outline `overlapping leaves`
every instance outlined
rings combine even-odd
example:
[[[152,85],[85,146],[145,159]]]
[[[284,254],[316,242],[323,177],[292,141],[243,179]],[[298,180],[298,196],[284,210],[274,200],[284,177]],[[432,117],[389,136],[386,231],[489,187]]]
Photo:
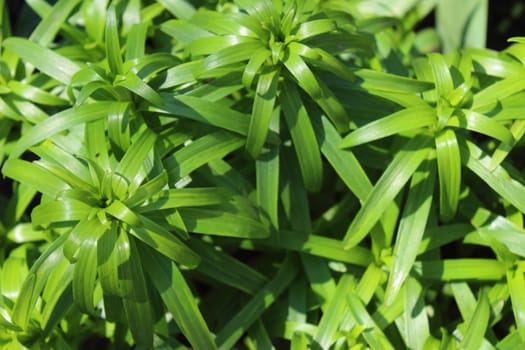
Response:
[[[323,48],[323,38],[347,40],[347,47],[341,51],[354,48],[359,52],[370,51],[372,47],[363,34],[358,34],[350,19],[331,15],[320,10],[317,1],[306,2],[300,6],[292,1],[274,3],[270,1],[237,1],[237,5],[241,11],[227,14],[204,10],[197,11],[188,21],[179,19],[163,23],[162,30],[176,38],[181,38],[185,44],[185,54],[195,59],[172,69],[175,80],[169,78],[163,86],[167,87],[179,84],[176,80],[187,67],[196,79],[217,79],[234,74],[238,77],[236,81],[254,93],[250,122],[247,134],[246,149],[255,158],[260,154],[271,130],[271,121],[282,113],[296,151],[303,178],[308,189],[315,190],[320,187],[322,179],[322,168],[320,155],[310,119],[309,112],[304,103],[304,94],[323,110],[340,131],[347,130],[350,121],[344,108],[315,70],[324,70],[349,80],[355,80],[355,76],[344,62]]]
[[[62,348],[80,345],[83,329],[109,338],[115,347],[184,348],[181,341],[196,349],[244,347],[256,349],[290,345],[291,349],[324,348],[488,348],[517,349],[525,342],[523,238],[524,189],[522,175],[511,154],[519,150],[525,129],[522,120],[524,56],[522,38],[501,53],[467,49],[455,55],[410,56],[436,47],[437,41],[415,27],[435,6],[444,9],[447,2],[389,1],[310,1],[265,0],[209,1],[199,9],[191,1],[99,1],[59,0],[54,5],[36,0],[27,4],[42,19],[27,39],[11,37],[9,21],[2,21],[0,76],[0,158],[9,157],[2,170],[8,187],[0,195],[0,241],[3,245],[0,278],[0,346]]]

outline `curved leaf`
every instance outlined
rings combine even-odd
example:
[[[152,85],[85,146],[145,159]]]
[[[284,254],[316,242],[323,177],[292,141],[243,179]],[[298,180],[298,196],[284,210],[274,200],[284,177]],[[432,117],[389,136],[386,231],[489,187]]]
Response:
[[[343,139],[340,145],[341,148],[351,147],[403,132],[433,125],[437,120],[436,112],[428,106],[412,107],[404,109],[382,118],[369,123],[352,132]]]
[[[440,213],[442,220],[447,221],[451,220],[454,216],[457,210],[459,199],[461,180],[461,160],[459,148],[455,133],[451,130],[447,128],[439,132],[435,137],[437,157],[440,192]]]
[[[16,146],[10,154],[10,158],[15,158],[19,156],[30,147],[60,132],[68,129],[80,124],[85,123],[107,117],[108,111],[116,102],[98,102],[91,104],[84,104],[80,106],[68,109],[62,112],[58,113],[36,125],[22,136],[21,139],[17,142]]]
[[[13,37],[4,40],[3,45],[9,50],[13,52],[26,62],[30,63],[44,73],[62,83],[66,85],[69,84],[74,74],[78,72],[81,68],[78,64],[63,56],[53,51],[30,41],[20,38]]]
[[[319,147],[308,113],[295,87],[287,82],[283,87],[281,94],[281,103],[285,119],[291,134],[294,148],[299,162],[301,172],[306,188],[311,191],[318,191],[322,185],[323,167]]]
[[[423,136],[416,136],[409,141],[394,158],[392,162],[382,175],[368,196],[363,205],[349,226],[343,240],[346,249],[356,246],[372,229],[384,212],[419,166],[428,155],[430,151],[430,138]]]

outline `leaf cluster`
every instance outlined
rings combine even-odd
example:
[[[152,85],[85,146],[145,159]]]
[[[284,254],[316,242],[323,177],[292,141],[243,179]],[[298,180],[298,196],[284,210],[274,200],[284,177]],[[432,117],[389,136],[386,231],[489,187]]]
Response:
[[[7,349],[75,349],[97,339],[105,339],[108,349],[228,349],[232,348],[351,349],[516,349],[525,345],[525,183],[520,153],[525,132],[525,38],[515,37],[503,52],[488,51],[474,29],[483,29],[487,1],[467,1],[455,17],[463,30],[450,20],[457,6],[448,1],[238,0],[229,1],[137,0],[59,0],[51,4],[43,0],[26,1],[18,21],[0,0],[0,156],[3,177],[0,198],[0,347]],[[418,29],[417,24],[433,11],[437,17],[436,28]],[[31,29],[19,19],[28,10],[38,17]]]

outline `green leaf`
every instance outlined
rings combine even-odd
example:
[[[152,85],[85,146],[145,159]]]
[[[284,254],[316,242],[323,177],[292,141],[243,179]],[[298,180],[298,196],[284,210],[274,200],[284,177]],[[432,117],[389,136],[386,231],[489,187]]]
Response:
[[[123,62],[120,49],[119,36],[119,32],[117,19],[115,6],[111,5],[109,8],[106,15],[105,40],[106,45],[105,46],[108,63],[110,70],[114,75],[123,73]]]
[[[113,151],[117,154],[121,153],[128,149],[131,143],[130,119],[131,109],[131,105],[127,104],[115,104],[110,107],[107,122],[108,135],[110,140],[114,143]],[[100,162],[104,162],[104,167],[106,170],[109,166],[105,157],[106,150],[107,146],[105,137],[97,136],[92,142],[101,146],[101,150],[99,153]],[[91,154],[92,157],[96,155],[97,152]],[[89,140],[88,135],[86,132],[86,139]]]
[[[36,162],[41,166],[57,176],[67,182],[73,187],[82,189],[88,192],[95,192],[96,188],[91,183],[91,177],[88,168],[81,162],[83,161],[73,155],[68,147],[71,146],[66,143],[61,143],[58,139],[56,143],[46,140],[45,140],[38,145],[32,148],[32,151],[42,159]]]
[[[55,79],[65,85],[69,84],[74,74],[78,72],[81,68],[78,64],[67,58],[49,49],[43,47],[26,39],[12,37],[4,40],[3,44],[6,49],[11,51],[17,55],[26,62],[31,64],[45,74]]]
[[[149,129],[144,129],[143,132],[138,133],[137,139],[133,142],[120,161],[114,172],[127,179],[128,189],[130,193],[134,193],[147,175],[150,169],[147,165],[149,157],[153,151],[155,143],[157,138],[156,134]]]
[[[357,214],[350,224],[343,240],[346,249],[348,249],[357,245],[371,230],[379,220],[381,216],[419,166],[428,155],[430,143],[430,139],[424,136],[416,136],[409,141],[399,152],[394,158],[392,162],[382,175],[370,193]]]
[[[95,285],[97,274],[97,265],[93,263],[97,258],[97,241],[99,237],[94,234],[86,238],[79,249],[78,259],[74,265],[74,274],[72,286],[73,290],[73,297],[76,303],[83,312],[94,314],[94,304]]]
[[[324,33],[331,32],[336,29],[336,23],[331,19],[318,19],[314,20],[301,23],[295,35],[299,41]]]
[[[525,257],[525,230],[511,221],[501,216],[498,216],[489,223],[477,229],[482,237],[487,237],[501,243],[506,246],[509,251],[520,256]]]
[[[343,249],[343,245],[341,241],[313,234],[309,234],[306,239],[300,232],[294,232],[281,230],[279,233],[279,239],[275,242],[259,242],[262,244],[267,244],[272,247],[278,247],[286,249],[305,253],[333,260],[361,266],[368,266],[372,261],[372,256],[369,250],[358,246],[347,250]]]
[[[141,249],[141,255],[143,263],[150,276],[153,283],[171,314],[177,325],[193,347],[196,349],[217,349],[216,345],[209,329],[198,307],[196,298],[193,295],[184,277],[175,264],[153,252],[149,249]]]
[[[7,233],[7,238],[13,242],[20,244],[30,242],[41,241],[45,240],[46,236],[44,231],[34,229],[32,223],[19,223],[10,229]]]
[[[352,289],[354,282],[353,276],[349,275],[343,275],[339,281],[336,289],[323,316],[320,320],[318,325],[317,332],[314,339],[323,349],[328,349],[333,342],[333,338],[339,328],[341,320],[348,311],[347,309],[348,305],[345,299],[345,297]]]
[[[164,227],[149,219],[144,216],[139,216],[142,225],[130,227],[128,232],[154,249],[172,260],[182,264],[190,268],[193,268],[197,266],[200,260],[199,256],[185,245],[175,235],[171,233]]]
[[[230,211],[228,207],[217,210],[211,209],[181,208],[179,211],[183,218],[188,230],[197,233],[222,236],[255,239],[268,238],[269,232],[265,225],[254,219],[241,213],[234,211]]]
[[[430,335],[429,326],[429,322],[425,308],[425,292],[420,282],[413,278],[409,277],[406,281],[405,298],[405,311],[402,316],[403,322],[403,335],[408,348],[417,349],[422,349],[425,342]]]
[[[217,37],[213,37],[209,38],[200,39],[200,41],[207,41],[206,53],[213,53],[204,60],[204,66],[203,68],[205,72],[217,68],[239,63],[250,59],[255,52],[262,47],[263,47],[261,41],[246,38],[242,39],[242,42],[238,43],[240,37],[234,37],[229,42],[225,42],[225,47],[219,50],[218,49],[213,51],[210,50],[210,44],[214,45],[219,41]],[[192,44],[193,47],[196,44]]]
[[[56,269],[59,262],[64,260],[62,253],[61,247],[67,239],[67,235],[62,235],[52,242],[33,264],[26,278],[20,291],[19,297],[14,306],[12,316],[13,323],[19,326],[23,329],[27,329],[33,311],[38,300],[40,294],[50,274]]]
[[[176,17],[181,18],[187,20],[194,14],[195,10],[193,6],[185,0],[157,0],[157,2],[161,4],[172,14]]]
[[[413,175],[408,194],[403,210],[403,213],[400,221],[393,254],[394,259],[386,290],[386,304],[391,303],[395,298],[415,262],[418,251],[427,223],[433,198],[434,184],[436,175],[435,166],[433,160],[427,160],[422,163],[417,171]]]
[[[130,60],[137,59],[144,57],[148,26],[146,23],[140,23],[138,24],[134,24],[131,28],[126,41],[126,52],[125,56],[126,60]]]
[[[394,348],[386,336],[377,325],[368,312],[359,297],[354,293],[349,293],[347,296],[347,301],[352,316],[355,320],[356,324],[363,328],[362,334],[369,346],[374,350],[384,349],[386,350]]]
[[[507,284],[509,291],[514,318],[516,323],[517,329],[522,341],[525,342],[525,298],[522,292],[525,288],[525,277],[523,271],[519,269],[514,269],[512,270],[508,270],[506,275],[507,279]]]
[[[514,138],[511,132],[504,126],[493,119],[487,117],[482,114],[469,110],[463,110],[463,112],[453,116],[447,121],[447,126],[458,127],[477,132],[489,136],[506,144],[510,145],[514,143]]]
[[[269,220],[272,227],[277,228],[279,227],[279,191],[280,169],[280,150],[276,146],[270,149],[262,152],[256,161],[255,167],[256,175],[257,203],[264,212],[264,218]]]
[[[291,134],[293,143],[297,156],[303,180],[307,189],[313,192],[318,191],[322,184],[323,169],[319,146],[307,111],[295,86],[285,82],[281,94],[281,103],[285,119]]]
[[[341,138],[337,131],[326,117],[322,117],[320,121],[314,119],[313,124],[321,151],[339,176],[345,184],[357,197],[361,201],[365,200],[373,187],[366,173],[353,153],[340,149]]]
[[[291,51],[305,58],[307,62],[309,62],[313,65],[320,66],[318,67],[344,79],[354,82],[356,78],[352,70],[338,59],[324,50],[317,48],[311,48],[308,46],[296,42],[292,42],[287,46]]]
[[[448,221],[453,218],[457,210],[459,199],[461,180],[461,160],[459,148],[455,133],[450,129],[446,128],[436,134],[435,138],[437,158],[440,190],[440,216],[443,221]]]
[[[137,95],[141,97],[153,105],[158,106],[162,106],[164,102],[161,96],[152,88],[135,74],[129,71],[126,75],[116,81],[115,86],[121,86],[129,90]]]
[[[436,87],[435,86],[439,98],[447,98],[452,92],[454,88],[452,77],[445,59],[442,55],[435,53],[428,54],[428,58]]]
[[[520,183],[512,178],[504,168],[498,165],[492,172],[490,169],[492,162],[491,158],[482,151],[481,149],[471,142],[467,142],[466,146],[460,149],[466,160],[466,166],[471,170],[490,187],[503,198],[507,200],[522,212],[525,212],[525,187]]]
[[[56,197],[61,192],[69,188],[69,185],[49,172],[37,163],[34,163],[17,159],[8,159],[5,163],[2,169],[3,176],[7,176],[28,186],[52,198]]]
[[[86,31],[90,38],[96,42],[102,42],[104,38],[105,22],[107,11],[107,7],[109,0],[93,0],[95,1],[82,2],[81,9],[85,23]]]
[[[525,74],[521,71],[520,73],[514,74],[510,77],[494,83],[485,88],[474,95],[471,109],[476,110],[492,104],[512,95],[522,91],[525,89],[525,81],[524,83]]]
[[[251,267],[210,244],[204,242],[198,239],[191,239],[188,244],[193,250],[198,251],[202,261],[196,269],[199,272],[204,274],[208,277],[222,284],[226,284],[249,294],[254,295],[268,282],[268,278],[263,275]]]
[[[513,137],[513,141],[509,143],[501,142],[498,146],[494,151],[492,158],[492,163],[490,169],[493,170],[502,163],[511,151],[522,138],[525,134],[525,120],[517,120],[510,126],[510,131]]]
[[[130,293],[127,297],[122,299],[123,304],[128,326],[138,348],[151,348],[153,344],[153,330],[154,326],[153,311],[148,290],[147,282],[137,247],[134,238],[123,235],[129,246],[130,257],[119,267],[123,279],[129,281],[131,286]]]
[[[142,213],[166,209],[171,209],[175,208],[201,206],[206,206],[224,203],[231,198],[230,192],[222,188],[209,187],[211,188],[177,188],[164,191],[158,196],[156,196],[145,205],[137,208],[137,212]]]
[[[242,309],[229,321],[218,332],[215,340],[217,345],[221,349],[228,349],[235,345],[242,336],[245,331],[260,317],[262,313],[268,309],[291,282],[297,273],[297,260],[288,255],[281,265],[275,277],[244,305]]]
[[[52,223],[61,223],[71,221],[79,221],[87,217],[93,213],[93,207],[79,200],[69,199],[68,200],[52,201],[42,203],[35,208],[31,214],[32,221],[35,226],[47,227]]]
[[[243,135],[247,135],[249,127],[250,120],[247,115],[226,107],[219,103],[207,101],[206,99],[202,98],[184,95],[178,96],[174,98],[172,95],[163,94],[164,103],[162,108],[152,107],[148,109],[154,112],[158,112],[170,114],[174,116],[186,118],[225,129]]]
[[[212,34],[196,25],[187,21],[178,19],[173,19],[163,22],[160,26],[160,30],[182,42],[188,44],[197,39],[212,36]]]
[[[284,64],[288,70],[296,80],[298,85],[316,102],[332,121],[338,130],[343,132],[349,129],[349,122],[348,117],[344,109],[333,93],[323,84],[319,81],[301,57],[297,54],[291,52],[286,55],[284,60]]]
[[[29,38],[32,41],[44,47],[49,45],[55,38],[60,28],[67,20],[70,14],[80,1],[81,0],[59,0],[54,5],[49,13],[42,20],[31,34]]]
[[[230,133],[218,131],[206,135],[191,143],[175,153],[164,161],[165,166],[171,183],[175,182],[188,175],[196,169],[209,162],[214,159],[218,159],[223,157],[244,145],[244,140]]]
[[[422,106],[420,107],[413,107],[401,110],[383,118],[371,122],[361,127],[344,137],[340,145],[341,148],[353,147],[362,144],[407,131],[431,126],[436,122],[437,118],[435,111],[428,106]]]
[[[15,147],[10,154],[10,158],[15,158],[19,156],[30,147],[58,133],[78,125],[107,117],[109,109],[115,104],[120,104],[116,102],[98,102],[91,104],[84,104],[80,106],[71,108],[58,113],[36,125],[28,131],[20,138]]]
[[[470,320],[467,323],[467,331],[459,345],[461,348],[468,349],[479,349],[483,341],[484,335],[489,324],[490,310],[490,305],[489,300],[484,289],[482,289],[475,309]]]
[[[34,103],[51,106],[64,106],[70,104],[67,100],[34,86],[15,80],[10,80],[7,85],[11,90],[14,93]]]
[[[65,258],[55,264],[53,269],[46,281],[45,287],[42,294],[42,299],[46,302],[41,312],[42,316],[42,321],[41,326],[45,334],[49,334],[54,327],[62,320],[73,304],[71,283],[73,276],[74,265],[71,265]]]
[[[261,47],[254,52],[250,58],[243,71],[242,80],[243,84],[246,88],[250,88],[255,77],[264,63],[271,55],[271,51],[264,47]]]
[[[405,93],[405,94],[422,92],[433,88],[434,84],[428,81],[412,79],[404,77],[377,71],[366,69],[359,69],[353,73],[360,78],[359,85],[360,87],[373,93],[381,92],[400,93]]]
[[[488,0],[472,0],[464,1],[459,4],[452,0],[443,0],[437,3],[436,14],[437,27],[442,41],[444,51],[448,53],[460,48],[472,47],[481,48],[485,48],[487,30],[488,16]]]
[[[274,69],[264,73],[259,76],[250,122],[246,143],[246,150],[253,158],[257,158],[265,142],[273,113],[274,106],[277,94],[279,73],[280,69]]]
[[[480,259],[463,258],[459,259],[447,259],[432,261],[424,261],[415,264],[415,270],[421,272],[421,277],[425,279],[447,281],[477,280],[484,281],[490,281],[499,280],[505,276],[506,269],[504,263],[496,260],[486,259]]]
[[[99,238],[97,242],[97,264],[99,280],[105,296],[120,296],[125,297],[131,293],[130,289],[132,288],[122,277],[119,271],[119,267],[125,263],[129,258],[130,251],[128,241],[125,236],[126,234],[118,222],[112,222],[110,228],[103,233]]]

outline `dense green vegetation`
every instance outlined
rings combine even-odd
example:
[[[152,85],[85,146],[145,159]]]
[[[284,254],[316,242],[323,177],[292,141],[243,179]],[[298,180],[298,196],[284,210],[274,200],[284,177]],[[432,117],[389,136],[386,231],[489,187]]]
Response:
[[[0,159],[2,173],[0,199],[0,349],[233,349],[519,349],[525,345],[525,181],[522,138],[525,132],[525,38],[515,35],[497,51],[485,49],[487,33],[507,34],[524,9],[516,2],[504,20],[489,20],[489,1],[413,0],[119,0],[28,0],[24,3],[0,1]]]

